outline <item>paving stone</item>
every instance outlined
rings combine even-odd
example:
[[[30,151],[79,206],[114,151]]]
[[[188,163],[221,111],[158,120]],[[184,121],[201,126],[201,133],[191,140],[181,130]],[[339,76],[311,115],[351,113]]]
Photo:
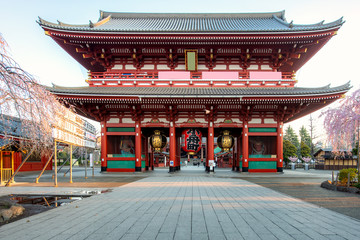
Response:
[[[5,225],[0,228],[0,239],[55,239],[62,235],[66,239],[180,239],[252,239],[355,239],[359,237],[358,231],[359,221],[355,219],[322,208],[240,179],[226,178],[219,178],[213,175],[203,176],[196,176],[177,173],[170,177],[156,176],[151,176],[129,184],[114,188],[112,192],[88,198],[82,201],[39,214],[29,218]]]
[[[126,234],[119,239],[124,240],[131,240],[138,239],[139,238],[139,234]]]
[[[174,238],[174,233],[172,232],[168,232],[164,233],[159,233],[156,238],[156,240],[169,240]]]
[[[191,239],[202,240],[208,240],[209,238],[208,239],[208,234],[206,233],[195,233],[193,232],[191,236]]]

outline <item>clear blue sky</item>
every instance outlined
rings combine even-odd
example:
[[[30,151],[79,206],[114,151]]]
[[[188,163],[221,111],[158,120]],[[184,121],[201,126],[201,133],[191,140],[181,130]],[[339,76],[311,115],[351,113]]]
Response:
[[[16,0],[12,1],[1,1],[0,32],[9,44],[13,58],[27,71],[36,77],[42,83],[46,85],[55,84],[65,86],[76,86],[85,85],[86,71],[49,37],[45,35],[43,30],[36,22],[39,16],[44,19],[53,22],[60,21],[73,24],[85,24],[90,21],[95,22],[99,19],[99,10],[119,12],[225,12],[271,12],[285,10],[285,16],[289,23],[292,19],[295,24],[308,23],[316,23],[324,20],[328,22],[336,20],[343,16],[346,22],[335,37],[308,62],[297,74],[298,86],[311,87],[323,86],[329,84],[333,86],[340,85],[350,80],[355,89],[360,87],[359,70],[359,62],[360,52],[359,43],[360,13],[360,0],[304,0],[300,1],[282,0],[255,0],[251,1],[231,0],[199,0],[183,0],[179,1],[159,0],[150,1],[142,0],[119,0],[115,1],[73,0],[52,1],[46,0]]]

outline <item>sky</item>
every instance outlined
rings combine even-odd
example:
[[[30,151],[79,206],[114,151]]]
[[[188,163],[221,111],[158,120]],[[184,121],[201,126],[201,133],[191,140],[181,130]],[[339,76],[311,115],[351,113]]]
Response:
[[[351,80],[352,91],[360,87],[359,64],[360,49],[358,45],[360,35],[359,31],[360,23],[360,0],[304,0],[300,1],[284,0],[254,0],[250,1],[236,0],[183,0],[179,1],[159,0],[118,0],[114,1],[76,0],[51,1],[47,0],[21,0],[5,1],[1,2],[0,27],[0,32],[9,45],[12,56],[21,67],[38,79],[42,84],[50,86],[52,83],[61,86],[86,86],[87,70],[82,67],[49,37],[45,35],[41,27],[36,23],[38,17],[51,22],[59,21],[72,24],[87,24],[90,20],[95,23],[99,18],[99,10],[117,12],[201,13],[231,13],[254,12],[275,12],[285,10],[285,16],[288,22],[292,21],[296,24],[312,24],[325,20],[325,23],[334,21],[342,17],[346,21],[339,31],[320,51],[297,72],[298,87],[318,87],[327,85],[338,86]],[[297,130],[301,125],[308,126],[309,117],[305,117],[289,124]],[[313,114],[318,121],[317,125],[321,128],[321,119],[318,119],[319,111]]]

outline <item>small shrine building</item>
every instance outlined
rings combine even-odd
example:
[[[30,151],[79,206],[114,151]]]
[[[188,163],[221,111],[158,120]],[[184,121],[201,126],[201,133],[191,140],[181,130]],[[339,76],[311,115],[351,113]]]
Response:
[[[169,151],[170,171],[180,170],[181,146],[199,134],[206,139],[206,148],[203,154],[207,171],[211,171],[214,158],[215,139],[231,136],[231,167],[244,172],[283,172],[283,125],[324,107],[342,97],[350,88],[349,82],[336,87],[304,88],[296,87],[295,73],[335,35],[344,22],[342,18],[333,22],[304,25],[286,21],[284,11],[268,13],[205,13],[201,14],[187,13],[182,14],[152,13],[122,13],[101,11],[99,21],[81,25],[66,24],[61,22],[53,23],[40,19],[38,23],[51,38],[85,68],[89,70],[88,87],[53,86],[48,88],[65,105],[74,107],[77,113],[101,123],[101,161],[102,171],[115,172],[129,172],[153,169],[155,151],[149,145],[164,137],[156,137],[155,132],[169,139]],[[184,137],[184,132],[190,133],[189,138]]]

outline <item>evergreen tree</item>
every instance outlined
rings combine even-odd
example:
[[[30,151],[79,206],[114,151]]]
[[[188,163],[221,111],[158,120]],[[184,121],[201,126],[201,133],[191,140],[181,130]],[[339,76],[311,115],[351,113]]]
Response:
[[[295,132],[293,128],[289,125],[285,131],[284,138],[284,140],[287,140],[291,142],[296,148],[296,149],[300,149],[300,144],[298,138],[298,137]]]
[[[302,142],[308,146],[310,148],[312,144],[311,143],[311,138],[307,130],[304,126],[302,126],[299,131],[300,141],[301,142]]]
[[[290,162],[289,157],[294,156],[298,155],[297,154],[297,148],[288,140],[284,140],[283,143],[283,158],[286,163]]]
[[[311,150],[309,146],[305,143],[302,141],[301,142],[301,156],[304,157],[310,157]]]

